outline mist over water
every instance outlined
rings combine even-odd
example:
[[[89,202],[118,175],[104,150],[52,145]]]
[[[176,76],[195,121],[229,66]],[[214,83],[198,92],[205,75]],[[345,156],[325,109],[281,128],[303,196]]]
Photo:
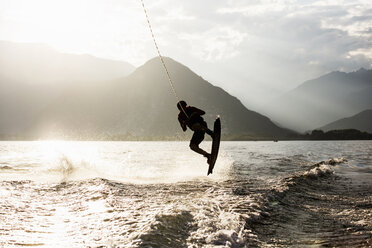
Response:
[[[372,177],[371,142],[222,142],[220,154],[213,174],[207,177],[206,159],[189,150],[187,142],[85,142],[39,141],[35,142],[0,142],[0,246],[89,247],[250,247],[326,245],[370,246],[372,238],[372,198],[371,181]],[[205,141],[204,148],[209,149],[210,143]]]

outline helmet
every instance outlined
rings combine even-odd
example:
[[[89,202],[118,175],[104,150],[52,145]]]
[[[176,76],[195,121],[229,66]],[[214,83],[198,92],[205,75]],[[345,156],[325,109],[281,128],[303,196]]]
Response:
[[[185,109],[187,105],[188,104],[184,101],[182,100],[177,103],[177,108],[181,111]]]

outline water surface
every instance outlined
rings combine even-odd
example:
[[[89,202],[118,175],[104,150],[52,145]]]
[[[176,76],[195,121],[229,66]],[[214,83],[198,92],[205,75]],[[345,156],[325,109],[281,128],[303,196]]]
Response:
[[[326,246],[365,247],[372,246],[372,141],[316,142],[222,142],[220,154],[213,174],[207,177],[206,159],[190,151],[186,142],[74,142],[40,141],[36,142],[0,142],[0,246],[10,247],[27,246],[54,247],[289,247],[311,247]],[[208,147],[211,143],[205,142],[204,147]]]

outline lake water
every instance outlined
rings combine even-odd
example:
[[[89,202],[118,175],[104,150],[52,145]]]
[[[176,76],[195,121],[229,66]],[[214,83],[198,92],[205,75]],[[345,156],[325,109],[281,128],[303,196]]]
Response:
[[[372,141],[293,142],[222,142],[219,157],[212,175],[207,176],[206,159],[190,150],[187,142],[94,142],[39,141],[35,142],[0,142],[0,247],[38,246],[43,247],[289,247],[317,247],[321,246],[372,247]],[[210,142],[203,142],[204,149],[210,146]]]

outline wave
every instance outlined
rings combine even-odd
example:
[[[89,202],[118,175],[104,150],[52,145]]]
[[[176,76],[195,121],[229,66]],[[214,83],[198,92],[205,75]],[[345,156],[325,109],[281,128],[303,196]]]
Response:
[[[255,221],[259,220],[263,216],[267,216],[272,206],[276,205],[280,199],[292,192],[301,191],[301,189],[312,188],[316,183],[318,179],[326,178],[333,175],[335,171],[331,168],[338,164],[346,163],[348,159],[342,158],[333,158],[326,161],[322,161],[311,165],[307,167],[307,170],[293,174],[280,180],[277,184],[268,189],[268,191],[263,190],[263,196],[262,205],[258,209],[260,213],[252,215],[249,221]],[[250,192],[246,192],[242,193],[241,187],[238,192],[236,191],[233,193],[238,194],[249,194]]]
[[[112,236],[116,238],[112,240],[112,246],[125,247],[241,247],[326,245],[333,246],[342,240],[342,234],[361,245],[361,238],[369,229],[363,226],[369,225],[362,217],[354,223],[336,215],[340,212],[355,215],[353,208],[340,195],[346,192],[347,198],[352,194],[344,191],[349,184],[333,172],[334,165],[346,163],[347,159],[334,159],[310,165],[306,170],[280,180],[277,187],[261,188],[251,179],[238,181],[234,179],[217,182],[200,180],[167,184],[135,184],[100,178],[71,181],[86,169],[95,168],[87,162],[85,168],[81,161],[74,161],[70,158],[62,157],[51,172],[71,178],[64,182],[46,186],[31,182],[25,182],[25,187],[5,182],[8,193],[18,190],[24,195],[21,199],[36,205],[34,197],[40,197],[41,202],[60,202],[56,209],[62,209],[60,214],[70,213],[63,218],[73,221],[84,216],[84,222],[97,227],[92,234],[86,234],[87,246],[106,246]],[[358,201],[354,207],[367,213],[372,205],[370,201]],[[101,230],[110,230],[106,237],[99,241],[95,239]],[[27,190],[35,190],[35,194],[27,194]],[[353,234],[357,229],[361,232],[360,236]],[[86,229],[77,230],[78,235]],[[42,208],[49,204],[42,204]],[[44,193],[39,195],[39,190]]]
[[[307,170],[293,174],[280,180],[277,185],[273,186],[265,196],[268,200],[268,203],[262,208],[266,211],[270,209],[270,206],[273,206],[273,202],[280,201],[283,197],[287,196],[291,193],[295,193],[298,192],[302,193],[308,189],[314,190],[321,189],[319,186],[321,185],[322,181],[317,181],[320,179],[326,179],[331,176],[334,175],[334,171],[332,167],[338,164],[346,163],[348,159],[342,158],[333,158],[328,160],[319,162],[311,165],[307,167]],[[303,196],[306,197],[306,195]]]
[[[189,237],[192,230],[196,228],[194,220],[192,214],[188,211],[181,211],[180,213],[174,214],[160,214],[155,217],[155,223],[152,224],[149,231],[139,237],[140,241],[137,247],[183,247],[187,248],[187,240]]]
[[[259,245],[288,246],[321,245],[328,246],[366,246],[366,238],[372,231],[372,226],[365,225],[365,220],[370,218],[365,209],[356,207],[358,203],[370,209],[371,201],[366,200],[365,195],[372,193],[369,183],[363,183],[355,182],[348,178],[340,176],[334,173],[333,167],[339,164],[348,162],[343,158],[336,158],[311,165],[307,170],[282,179],[279,184],[263,194],[263,200],[260,209],[260,214],[248,219],[246,226],[256,234]]]
[[[305,181],[310,178],[315,179],[331,175],[335,172],[332,168],[332,167],[338,164],[346,163],[348,159],[342,158],[333,158],[331,159],[326,161],[322,161],[312,165],[310,167],[307,171],[285,178],[282,183],[284,187],[287,187],[294,184],[299,183],[302,181]]]
[[[0,164],[0,170],[10,170],[14,169],[12,166],[4,164]]]

